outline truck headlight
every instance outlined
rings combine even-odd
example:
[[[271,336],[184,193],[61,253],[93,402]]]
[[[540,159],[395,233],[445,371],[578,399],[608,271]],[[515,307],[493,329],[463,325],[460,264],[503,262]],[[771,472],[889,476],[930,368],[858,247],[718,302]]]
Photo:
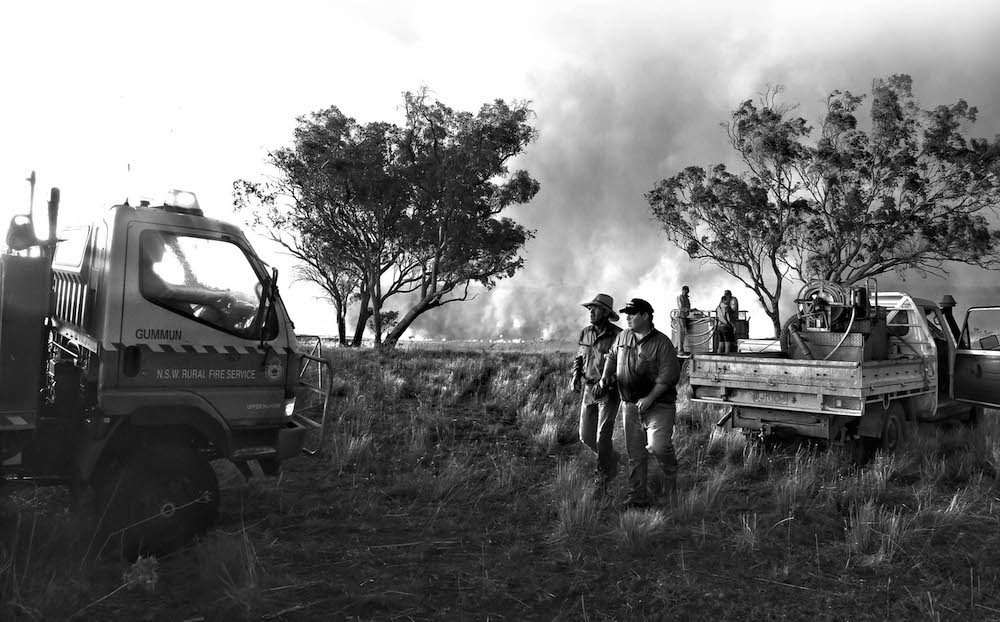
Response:
[[[285,416],[288,417],[292,416],[295,406],[296,399],[294,396],[285,400],[284,405]]]

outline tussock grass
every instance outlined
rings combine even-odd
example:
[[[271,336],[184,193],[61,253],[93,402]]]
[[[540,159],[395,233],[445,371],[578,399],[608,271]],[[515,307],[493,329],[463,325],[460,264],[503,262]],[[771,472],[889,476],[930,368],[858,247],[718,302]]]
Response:
[[[748,514],[740,514],[737,523],[737,527],[733,535],[733,541],[736,551],[743,553],[751,553],[757,549],[760,543],[761,537],[759,525],[759,518],[756,512]]]
[[[629,509],[619,516],[617,525],[612,529],[612,538],[625,550],[632,553],[651,552],[667,530],[670,524],[666,513],[662,510],[648,509]]]
[[[710,471],[708,477],[699,481],[689,489],[678,492],[678,498],[672,510],[671,515],[676,521],[687,521],[708,515],[712,510],[718,506],[733,476],[733,471],[724,469]]]
[[[216,586],[234,610],[238,611],[243,618],[249,618],[262,601],[260,581],[262,566],[255,547],[245,527],[233,535],[217,531],[204,539],[196,551],[202,584]]]
[[[814,504],[816,493],[819,488],[821,480],[822,459],[813,451],[798,450],[795,454],[786,473],[779,477],[773,487],[774,492],[775,506],[779,515],[785,517],[800,515]]]
[[[561,461],[556,467],[554,476],[550,485],[550,491],[555,510],[555,518],[552,535],[555,541],[569,541],[578,542],[597,534],[601,521],[600,511],[601,505],[596,496],[593,477],[587,473],[581,462]]]
[[[278,495],[252,482],[240,490],[254,499],[245,509],[229,509],[229,524],[177,556],[195,561],[159,560],[155,583],[148,569],[84,560],[71,543],[90,533],[30,496],[18,498],[21,521],[16,541],[0,551],[0,619],[64,619],[86,606],[83,617],[135,619],[134,612],[162,614],[172,585],[182,582],[198,606],[183,615],[218,619],[279,619],[284,616],[372,619],[458,617],[476,612],[512,619],[645,619],[662,614],[665,597],[675,606],[698,602],[698,609],[677,610],[679,617],[710,619],[766,619],[769,605],[793,594],[802,601],[792,617],[839,600],[847,617],[875,616],[906,620],[920,613],[903,590],[919,588],[924,609],[983,612],[975,604],[1000,610],[1000,602],[980,588],[972,605],[956,579],[970,569],[988,586],[995,540],[997,474],[1000,466],[1000,419],[988,414],[977,429],[925,430],[899,455],[878,455],[865,467],[854,467],[840,452],[807,445],[770,447],[714,425],[722,414],[717,407],[690,402],[688,388],[681,387],[674,441],[680,465],[681,493],[672,505],[619,512],[626,487],[624,471],[601,495],[594,487],[592,454],[576,440],[580,396],[565,387],[571,354],[476,350],[407,352],[335,350],[330,420],[321,461],[293,463]],[[232,516],[246,511],[246,527],[233,529]],[[617,450],[624,451],[620,419],[614,437]],[[666,541],[679,543],[678,554],[663,555]],[[638,577],[631,569],[635,555],[644,555]],[[660,469],[650,463],[650,482],[655,485]]]
[[[901,554],[904,543],[914,534],[913,517],[901,509],[879,507],[872,499],[862,504],[855,505],[850,511],[846,533],[848,549],[853,553],[860,556],[861,565],[875,566],[890,563]]]

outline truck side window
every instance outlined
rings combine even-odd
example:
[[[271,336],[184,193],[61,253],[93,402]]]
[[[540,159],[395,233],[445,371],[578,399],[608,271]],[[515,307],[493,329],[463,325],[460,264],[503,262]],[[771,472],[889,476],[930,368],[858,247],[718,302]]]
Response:
[[[260,336],[260,295],[264,288],[245,254],[237,245],[223,240],[145,230],[140,236],[139,288],[142,296],[154,304],[237,336],[256,339]],[[277,325],[269,323],[267,332],[271,333]]]
[[[907,335],[909,331],[909,326],[910,322],[909,317],[909,311],[901,310],[895,313],[887,322],[887,326],[889,334],[897,337],[901,337]]]
[[[960,347],[966,349],[988,351],[995,351],[1000,350],[1000,309],[993,308],[991,309],[971,309],[967,317],[965,329],[963,332]]]

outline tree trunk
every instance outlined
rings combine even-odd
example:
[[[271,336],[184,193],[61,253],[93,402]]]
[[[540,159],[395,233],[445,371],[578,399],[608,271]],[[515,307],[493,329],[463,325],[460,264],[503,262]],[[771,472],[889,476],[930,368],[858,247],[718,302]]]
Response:
[[[412,323],[415,319],[425,312],[433,308],[430,304],[431,296],[427,296],[422,299],[413,305],[393,328],[386,337],[382,345],[385,348],[394,348],[400,337]]]
[[[351,346],[356,347],[361,347],[363,340],[363,336],[369,315],[369,308],[368,304],[370,299],[370,293],[366,290],[361,294],[358,318],[353,339]]]
[[[780,316],[778,311],[771,312],[766,310],[767,315],[769,316],[772,321],[774,332],[774,338],[776,339],[780,338],[782,327]]]
[[[342,307],[337,309],[336,317],[338,333],[338,341],[341,346],[347,346],[346,329],[346,310]]]
[[[374,338],[375,347],[379,349],[382,345],[382,315],[381,310],[382,306],[382,302],[380,282],[380,275],[373,273],[369,288],[372,293],[371,298],[371,302]]]

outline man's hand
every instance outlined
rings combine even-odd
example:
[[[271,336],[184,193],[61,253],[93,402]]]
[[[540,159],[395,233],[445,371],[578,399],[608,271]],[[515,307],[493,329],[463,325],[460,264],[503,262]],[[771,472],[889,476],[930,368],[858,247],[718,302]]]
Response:
[[[640,414],[644,412],[650,408],[653,404],[653,400],[647,396],[639,399],[636,404],[638,411]]]
[[[571,391],[576,392],[580,392],[582,387],[582,377],[574,375],[570,383],[569,387]]]

